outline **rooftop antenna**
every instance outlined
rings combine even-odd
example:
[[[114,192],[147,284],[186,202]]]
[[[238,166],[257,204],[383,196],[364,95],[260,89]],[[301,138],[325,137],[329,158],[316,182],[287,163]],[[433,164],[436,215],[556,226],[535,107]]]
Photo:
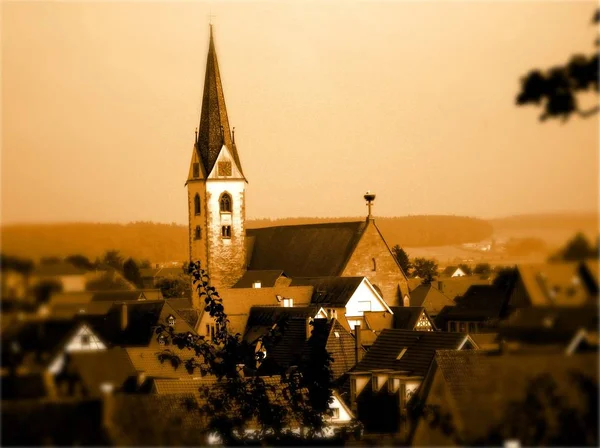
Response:
[[[367,219],[369,220],[373,220],[372,211],[372,205],[376,197],[376,195],[375,194],[370,192],[371,191],[367,191],[364,196],[364,198],[367,202],[368,210],[368,214]]]

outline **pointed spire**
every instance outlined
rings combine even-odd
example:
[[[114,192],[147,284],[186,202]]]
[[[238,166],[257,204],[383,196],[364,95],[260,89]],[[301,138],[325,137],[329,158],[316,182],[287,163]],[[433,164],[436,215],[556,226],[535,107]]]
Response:
[[[206,69],[204,88],[197,146],[199,154],[207,173],[211,172],[222,146],[225,145],[232,153],[236,164],[241,173],[241,165],[237,151],[232,141],[228,118],[213,36],[213,25],[210,23],[210,38]]]

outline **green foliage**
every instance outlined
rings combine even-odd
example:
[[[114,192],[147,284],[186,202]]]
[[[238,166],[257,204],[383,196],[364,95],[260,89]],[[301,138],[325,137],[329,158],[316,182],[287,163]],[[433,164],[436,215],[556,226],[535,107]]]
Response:
[[[128,258],[123,265],[123,274],[126,279],[135,285],[139,288],[143,287],[142,286],[142,280],[139,268],[135,261],[131,258]]]
[[[19,273],[23,275],[27,275],[31,273],[34,267],[34,264],[32,260],[11,256],[6,255],[2,253],[0,256],[0,271],[14,271]]]
[[[407,252],[398,245],[392,247],[392,252],[404,272],[408,277],[409,271],[413,268],[409,258]]]
[[[264,353],[242,339],[241,334],[232,334],[227,327],[229,321],[219,294],[210,284],[206,272],[200,268],[199,261],[189,264],[189,272],[192,277],[200,298],[204,300],[205,310],[214,320],[216,329],[214,337],[210,340],[190,334],[175,334],[173,327],[162,325],[156,329],[156,336],[166,344],[191,349],[191,358],[183,359],[168,348],[158,355],[161,362],[168,362],[176,368],[183,366],[190,373],[197,371],[201,376],[216,375],[216,383],[212,386],[199,389],[206,401],[200,408],[201,413],[208,421],[208,429],[218,432],[224,445],[261,442],[276,445],[294,442],[315,441],[325,426],[331,400],[332,389],[331,357],[321,345],[309,341],[310,355],[306,362],[287,372],[282,372],[280,384],[267,383],[258,373],[258,368],[264,359]],[[260,340],[268,352],[285,330],[285,324],[275,326]],[[243,432],[251,421],[258,425],[258,432],[253,435]],[[309,430],[300,435],[294,434],[291,430],[295,423]]]
[[[190,277],[182,274],[177,276],[168,276],[160,278],[156,283],[156,288],[160,289],[164,298],[166,299],[171,298],[191,298],[192,291]]]
[[[123,272],[123,258],[118,250],[109,250],[105,252],[105,253],[102,259],[102,263],[114,269],[119,272]]]
[[[471,275],[473,274],[473,270],[470,265],[463,263],[462,263],[457,266],[465,273],[465,274],[470,276]]]
[[[63,290],[62,282],[51,280],[45,280],[36,284],[33,288],[33,294],[37,303],[39,304],[43,304],[47,303],[52,294],[57,293]]]
[[[423,279],[423,284],[430,284],[433,280],[438,274],[438,266],[435,260],[423,258],[424,257],[418,257],[413,260],[413,275],[419,277]]]
[[[65,262],[69,263],[76,267],[86,270],[90,271],[94,269],[94,264],[86,257],[83,255],[78,254],[74,255],[71,255],[65,258]]]
[[[134,289],[132,284],[127,281],[119,274],[115,272],[105,272],[100,275],[96,278],[90,280],[86,283],[85,288],[88,291],[97,291],[120,290],[129,290]]]
[[[491,273],[492,269],[489,263],[478,263],[473,270],[474,274],[481,275],[487,275]]]
[[[576,95],[581,92],[590,91],[598,92],[599,88],[598,78],[599,74],[598,70],[599,56],[597,52],[589,56],[581,55],[574,55],[569,62],[562,66],[557,66],[545,71],[537,69],[529,72],[521,81],[521,90],[516,99],[517,105],[533,104],[538,105],[542,104],[543,111],[539,119],[543,121],[549,118],[561,118],[566,121],[571,115],[576,114],[582,117],[586,117],[596,114],[599,109],[597,105],[586,111],[580,109],[578,104]],[[593,22],[598,23],[598,11],[596,11]]]

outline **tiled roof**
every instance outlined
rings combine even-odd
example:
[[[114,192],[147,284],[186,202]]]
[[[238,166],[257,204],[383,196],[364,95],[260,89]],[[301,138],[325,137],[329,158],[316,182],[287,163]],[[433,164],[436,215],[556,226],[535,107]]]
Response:
[[[108,301],[112,302],[121,301],[131,301],[154,300],[158,300],[162,299],[162,293],[157,289],[151,289],[149,290],[127,290],[105,291],[97,291],[92,293],[92,301]]]
[[[475,275],[470,276],[454,277],[440,279],[436,281],[432,282],[432,286],[438,289],[446,296],[452,300],[459,296],[463,296],[472,285],[487,285],[491,284],[490,280],[483,279]]]
[[[410,293],[410,303],[411,307],[424,307],[429,314],[435,315],[440,312],[443,307],[446,306],[454,305],[454,302],[430,284],[422,284]]]
[[[356,364],[355,345],[355,337],[347,331],[338,321],[334,319],[328,334],[326,345],[327,351],[332,355],[333,361],[331,367],[334,381],[350,370]],[[360,351],[364,353],[364,349],[360,346]]]
[[[221,150],[224,145],[229,149],[241,174],[242,168],[236,146],[233,141],[230,129],[223,90],[211,27],[210,41],[206,69],[200,121],[197,139],[195,147],[202,162],[207,176],[211,172]]]
[[[408,307],[396,307],[392,308],[393,314],[394,312],[393,319],[394,324],[393,328],[400,329],[413,330],[422,314],[427,312],[424,307],[414,306]]]
[[[299,277],[292,279],[291,286],[314,286],[314,291],[311,303],[322,306],[334,306],[345,307],[347,303],[363,280],[363,277]]]
[[[247,270],[244,274],[237,282],[232,288],[252,288],[256,282],[260,282],[262,287],[274,287],[278,279],[285,275],[283,271],[279,270]]]
[[[317,277],[336,276],[340,275],[347,261],[352,253],[366,226],[364,221],[354,222],[301,225],[279,226],[257,229],[248,229],[247,234],[253,241],[249,269],[254,270],[282,270],[291,277]]]
[[[176,309],[177,313],[193,328],[196,328],[200,318],[200,310],[193,308],[183,308],[179,309]]]
[[[542,307],[522,308],[517,310],[505,321],[501,322],[498,331],[502,338],[509,340],[518,340],[535,343],[568,342],[578,330],[583,329],[592,332],[597,332],[599,321],[597,304],[579,307]]]
[[[455,272],[458,268],[458,266],[448,266],[442,271],[441,276],[446,276],[450,277],[451,275],[455,273]]]
[[[192,378],[200,375],[197,369],[193,373],[189,373],[183,364],[175,366],[168,359],[161,362],[158,356],[166,350],[176,355],[184,362],[195,357],[194,351],[186,348],[180,349],[172,345],[167,346],[153,347],[128,347],[125,350],[136,372],[144,372],[147,378]]]
[[[581,280],[578,270],[578,263],[573,262],[569,263],[564,262],[562,263],[551,263],[524,265],[518,266],[518,274],[527,292],[530,301],[533,306],[555,305],[568,306],[578,306],[585,303],[589,300],[589,294]]]
[[[453,416],[468,441],[485,435],[488,430],[506,416],[507,406],[512,402],[525,399],[525,394],[533,379],[540,374],[549,374],[556,382],[558,392],[573,404],[578,405],[577,399],[581,400],[585,397],[578,397],[573,391],[571,372],[579,370],[598,382],[598,354],[565,356],[560,354],[493,355],[480,351],[452,351],[444,350],[437,352],[435,359],[438,371],[436,374],[442,375],[451,398]]]
[[[498,333],[470,333],[469,335],[471,338],[477,345],[481,350],[489,350],[498,349],[499,347],[498,337]]]
[[[385,329],[381,333],[365,356],[353,370],[358,372],[363,371],[370,371],[380,369],[391,369],[395,371],[404,371],[416,375],[426,375],[436,350],[447,349],[458,349],[466,338],[466,334],[439,332],[426,332],[390,329]],[[407,349],[401,358],[397,359],[401,351]]]
[[[384,329],[389,329],[394,328],[394,315],[386,311],[365,311],[363,315],[365,323],[365,327],[370,330],[376,331],[378,332]],[[391,307],[392,310],[395,314],[395,307]]]
[[[136,375],[136,371],[125,349],[118,347],[106,350],[99,350],[87,352],[73,352],[69,354],[66,363],[67,372],[77,375],[85,391],[85,395],[90,396],[100,396],[102,392],[100,388],[102,384],[107,383],[112,384],[116,390],[122,386],[129,377]],[[57,377],[57,387],[61,386]]]
[[[265,335],[274,325],[284,319],[299,318],[303,319],[314,318],[320,308],[315,306],[303,307],[269,307],[253,306],[250,311],[245,329],[244,339],[251,343],[255,341],[258,337]]]

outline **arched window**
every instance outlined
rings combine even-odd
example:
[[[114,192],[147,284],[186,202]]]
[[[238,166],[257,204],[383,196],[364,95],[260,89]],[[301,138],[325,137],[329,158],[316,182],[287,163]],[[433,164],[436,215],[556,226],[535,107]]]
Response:
[[[200,215],[201,213],[201,203],[199,194],[197,193],[194,198],[194,211],[195,215]]]
[[[372,258],[372,271],[376,271],[376,259],[374,258]]]
[[[231,212],[232,210],[232,201],[231,196],[227,193],[223,193],[220,199],[220,211],[223,212]]]
[[[201,239],[201,228],[200,226],[196,226],[195,229],[195,238],[196,240]]]

